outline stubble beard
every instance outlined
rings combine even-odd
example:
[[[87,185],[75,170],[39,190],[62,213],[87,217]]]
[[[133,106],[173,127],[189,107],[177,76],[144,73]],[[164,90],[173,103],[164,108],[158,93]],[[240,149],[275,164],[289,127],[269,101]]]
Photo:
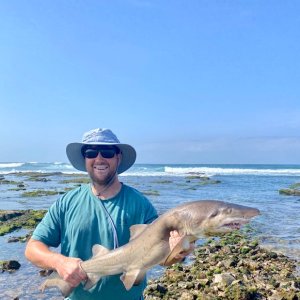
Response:
[[[94,186],[102,187],[103,188],[113,183],[116,177],[117,171],[117,169],[110,171],[104,176],[100,176],[96,174],[97,172],[98,171],[94,172],[94,171],[89,174],[91,179]]]

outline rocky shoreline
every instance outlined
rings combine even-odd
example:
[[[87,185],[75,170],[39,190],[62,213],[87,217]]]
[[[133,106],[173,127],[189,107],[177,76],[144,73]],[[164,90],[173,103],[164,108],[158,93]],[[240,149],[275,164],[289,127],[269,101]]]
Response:
[[[300,278],[296,271],[300,263],[281,254],[262,248],[257,241],[253,239],[247,234],[248,230],[232,232],[220,238],[209,239],[206,243],[196,249],[191,264],[177,264],[167,268],[161,278],[150,280],[144,294],[146,300],[168,299],[173,300],[194,300],[198,299],[211,300],[227,299],[232,300],[265,300],[300,300]],[[0,213],[0,232],[4,235],[19,228],[34,228],[44,215],[45,210],[2,211]],[[14,272],[20,268],[17,261],[0,261],[0,271]],[[8,238],[8,242],[26,242],[30,234],[23,237],[19,237],[12,240]]]
[[[296,271],[300,263],[278,253],[261,248],[257,241],[253,240],[245,234],[240,232],[236,232],[217,239],[211,239],[204,245],[197,248],[191,264],[178,264],[168,268],[160,278],[150,281],[145,292],[145,300],[164,299],[188,300],[193,299],[215,300],[222,299],[293,300],[300,300],[300,278]],[[61,174],[34,174],[16,175],[17,181],[12,181],[0,176],[0,186],[13,186],[12,191],[20,193],[20,197],[37,199],[41,196],[58,195],[75,186],[87,182],[87,178],[81,175],[64,176],[66,180],[61,180]],[[5,236],[14,231],[23,228],[33,229],[44,215],[45,210],[14,210],[8,211],[0,210],[0,236]],[[217,184],[221,182],[208,179],[197,174],[192,174],[184,179],[184,186],[185,190],[198,189],[201,185]],[[10,256],[8,261],[0,261],[0,271],[7,273],[22,272],[24,266],[19,266]],[[300,182],[278,191],[283,195],[297,195],[300,190]],[[53,175],[58,176],[59,185],[47,190],[42,187],[44,183],[50,181]],[[7,238],[7,242],[25,242],[30,236],[30,232],[24,236]],[[146,185],[142,187],[144,193],[153,196],[159,195],[158,190]],[[37,182],[42,184],[35,189],[32,189],[30,182]],[[161,180],[160,184],[167,185],[173,181]]]
[[[234,232],[219,239],[211,239],[204,245],[196,249],[192,264],[187,265],[179,264],[174,265],[166,269],[163,275],[159,278],[154,280],[150,280],[145,291],[145,300],[156,300],[160,299],[177,300],[194,300],[198,299],[209,300],[217,300],[221,299],[236,300],[261,300],[265,299],[272,300],[296,300],[300,299],[300,277],[296,275],[296,268],[299,267],[299,262],[294,261],[281,254],[261,248],[257,242],[241,232]]]

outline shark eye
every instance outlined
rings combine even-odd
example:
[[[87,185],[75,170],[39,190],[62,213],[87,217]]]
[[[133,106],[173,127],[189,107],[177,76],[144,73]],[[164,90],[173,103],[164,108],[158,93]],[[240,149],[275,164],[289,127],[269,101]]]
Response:
[[[216,217],[218,213],[219,212],[215,211],[210,215],[210,218]]]

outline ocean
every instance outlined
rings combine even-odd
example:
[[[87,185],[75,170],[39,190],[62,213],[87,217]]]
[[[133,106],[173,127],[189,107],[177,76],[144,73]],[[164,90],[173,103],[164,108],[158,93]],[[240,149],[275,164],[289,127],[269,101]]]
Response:
[[[120,176],[120,180],[144,193],[152,202],[160,214],[181,203],[196,200],[213,199],[251,206],[260,209],[261,214],[251,222],[252,235],[258,239],[263,246],[281,252],[294,259],[300,261],[300,196],[290,196],[279,194],[279,190],[300,182],[300,165],[251,165],[207,164],[203,165],[165,164],[137,164]],[[9,236],[24,235],[25,229],[11,234],[0,237],[0,260],[17,259],[21,264],[21,269],[12,274],[4,273],[0,274],[0,299],[8,299],[20,295],[20,299],[61,299],[55,291],[43,296],[37,289],[39,284],[45,279],[39,277],[38,269],[27,262],[23,256],[25,244],[6,243]],[[28,162],[13,162],[9,163],[0,163],[0,178],[17,182],[23,182],[28,191],[40,189],[62,191],[65,186],[62,180],[80,172],[76,171],[70,164],[58,162],[50,163]],[[22,191],[15,191],[11,185],[0,184],[0,209],[47,209],[59,196],[22,197]],[[27,175],[32,172],[48,174],[47,181],[28,181]],[[209,179],[204,181],[199,180],[198,175],[209,177]],[[157,276],[159,269],[150,272],[150,276]]]

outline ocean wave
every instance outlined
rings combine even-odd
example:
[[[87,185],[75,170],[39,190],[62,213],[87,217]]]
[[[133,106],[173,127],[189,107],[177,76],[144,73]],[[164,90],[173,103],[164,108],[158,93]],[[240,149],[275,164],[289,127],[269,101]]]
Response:
[[[165,167],[165,172],[171,175],[180,175],[184,176],[194,174],[205,175],[209,176],[220,175],[248,175],[269,176],[300,176],[300,169],[262,169],[252,168],[254,169],[248,168],[231,168],[209,167]]]
[[[119,176],[135,176],[146,177],[146,176],[150,177],[154,176],[161,177],[170,175],[165,173],[166,172],[160,172],[148,170],[140,171],[133,171],[129,170],[125,172],[120,174]]]
[[[25,163],[20,163],[14,162],[12,163],[0,163],[0,168],[15,168],[23,166]]]
[[[265,176],[300,176],[300,165],[162,165],[140,164],[136,164],[131,168],[120,175],[125,176],[141,176],[143,177],[148,176],[150,177],[155,176],[162,177],[175,176],[182,177],[192,175],[215,176],[215,175],[226,176],[240,175]],[[16,172],[37,172],[41,173],[46,172],[60,172],[68,174],[73,173],[78,173],[79,171],[74,168],[70,163],[56,161],[51,163],[21,162],[0,163],[0,174],[8,174]]]

